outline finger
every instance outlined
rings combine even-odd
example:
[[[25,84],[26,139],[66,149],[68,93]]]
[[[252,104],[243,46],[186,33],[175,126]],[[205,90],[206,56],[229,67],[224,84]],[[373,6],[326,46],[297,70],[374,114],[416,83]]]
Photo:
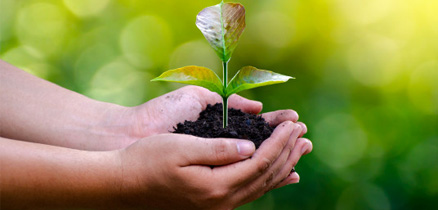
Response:
[[[247,140],[231,139],[217,138],[211,139],[194,137],[189,140],[185,139],[180,142],[184,142],[180,146],[179,151],[183,151],[183,154],[180,160],[180,166],[199,165],[225,165],[246,159],[252,155],[255,151],[255,146],[253,142]]]
[[[233,164],[234,168],[240,170],[236,177],[230,177],[234,182],[229,186],[237,189],[233,197],[237,203],[245,203],[250,202],[262,196],[266,192],[265,187],[259,182],[255,185],[254,182],[258,181],[261,177],[265,178],[271,174],[268,170],[284,150],[285,147],[290,143],[289,138],[291,136],[294,129],[301,126],[296,125],[290,121],[286,121],[281,124],[275,129],[270,138],[264,141],[258,150],[254,154],[252,158],[237,164]],[[237,182],[233,180],[244,180]]]
[[[309,153],[313,150],[313,144],[310,140],[306,138],[301,138],[304,139],[305,139],[308,145],[307,149],[304,150],[306,151],[301,151],[303,156],[304,155],[305,155]]]
[[[270,168],[275,162],[282,153],[284,149],[289,142],[289,138],[292,133],[296,127],[291,121],[286,121],[279,125],[274,131],[271,135],[271,137],[265,140],[257,151],[253,156],[252,159],[255,163],[256,166],[254,170],[255,174],[262,174]]]
[[[291,170],[295,167],[302,155],[304,155],[308,153],[312,150],[312,146],[311,142],[307,139],[303,138],[298,138],[295,146],[289,156],[286,163],[282,169],[280,173],[279,171],[278,177],[281,177],[287,179],[287,177],[290,173]]]
[[[218,173],[223,174],[223,177],[227,177],[230,181],[229,183],[230,187],[238,188],[244,186],[253,181],[264,174],[271,166],[275,161],[281,153],[288,142],[289,136],[291,135],[293,128],[292,129],[293,123],[289,121],[287,121],[277,126],[277,127],[268,139],[265,140],[259,148],[253,155],[250,159],[230,165],[220,167],[213,169]]]
[[[274,189],[280,188],[285,186],[291,184],[299,183],[300,177],[298,173],[297,172],[293,172],[291,173],[290,173],[288,177],[287,177],[281,182],[276,186],[275,187]]]
[[[267,172],[251,183],[246,185],[246,188],[253,191],[255,193],[245,193],[245,188],[241,190],[243,193],[236,194],[235,196],[242,200],[250,201],[254,200],[273,189],[281,185],[287,184],[290,182],[284,183],[286,179],[291,182],[297,180],[294,179],[289,180],[288,177],[293,166],[289,162],[289,157],[295,151],[299,151],[294,148],[300,148],[300,150],[304,147],[302,142],[306,142],[306,140],[301,138],[297,140],[297,139],[297,137],[301,132],[301,126],[297,125],[295,130],[291,133],[291,141],[298,140],[295,147],[294,146],[292,152],[290,152],[290,147],[285,149],[278,159]],[[283,172],[287,169],[287,173]],[[290,178],[296,178],[295,176]],[[290,146],[291,144],[286,145]]]
[[[288,162],[289,158],[295,147],[298,136],[302,133],[302,127],[298,124],[293,125],[295,126],[293,131],[289,138],[289,140],[288,144],[284,149],[279,157],[269,170],[271,172],[269,176],[261,177],[257,184],[263,184],[261,185],[267,186],[268,190],[274,189],[272,188],[279,183],[289,175],[292,169],[295,165],[291,166],[292,165]],[[287,173],[283,173],[286,169]],[[300,146],[298,141],[297,146]]]
[[[301,137],[305,134],[307,133],[307,126],[302,122],[297,122],[297,124],[298,124],[303,128],[300,136],[298,137]]]
[[[293,110],[277,110],[279,111],[270,112],[262,114],[262,117],[272,126],[276,126],[285,121],[288,121],[297,122],[298,118],[299,118],[298,113]]]
[[[280,155],[268,170],[264,174],[248,185],[250,189],[259,189],[258,191],[265,193],[271,190],[289,175],[292,168],[288,168],[289,172],[288,174],[284,174],[280,173],[284,168],[285,165],[287,165],[287,161],[290,154],[294,147],[296,141],[298,137],[302,131],[302,127],[297,124],[293,124],[293,130],[291,134],[288,138],[288,143],[283,149]]]
[[[228,100],[229,104],[229,108],[241,109],[242,111],[246,113],[257,114],[262,110],[262,104],[261,102],[247,99],[236,94],[234,94],[230,96]]]

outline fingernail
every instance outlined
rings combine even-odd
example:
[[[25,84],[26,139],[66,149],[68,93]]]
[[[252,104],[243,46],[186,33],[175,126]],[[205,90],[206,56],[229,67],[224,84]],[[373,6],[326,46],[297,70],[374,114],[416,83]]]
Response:
[[[243,156],[250,156],[254,153],[255,149],[255,147],[254,143],[247,141],[238,141],[237,144],[237,149],[239,154]]]
[[[294,172],[293,174],[292,172],[288,178],[290,179],[290,182],[287,184],[294,184],[299,183],[300,177],[298,173]]]
[[[295,123],[294,126],[294,132],[295,132],[299,135],[302,131],[303,127],[298,123]]]
[[[301,151],[301,155],[303,155],[306,151],[310,149],[310,146],[311,144],[309,140],[305,139],[306,143],[305,144],[302,148]]]

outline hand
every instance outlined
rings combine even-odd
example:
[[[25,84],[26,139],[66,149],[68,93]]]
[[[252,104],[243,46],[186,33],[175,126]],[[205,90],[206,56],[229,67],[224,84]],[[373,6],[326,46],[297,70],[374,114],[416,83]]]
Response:
[[[145,206],[145,208],[174,209],[231,209],[256,199],[272,189],[287,183],[290,171],[301,155],[311,151],[311,145],[301,140],[297,140],[306,130],[299,124],[286,121],[277,126],[272,135],[256,151],[253,143],[247,140],[231,139],[207,139],[187,135],[173,134],[164,134],[152,136],[138,141],[119,152],[123,173],[121,177],[123,181],[121,193],[123,202],[127,207],[140,206]],[[300,155],[295,151],[303,151]]]
[[[289,184],[299,183],[300,177],[296,171],[292,172],[291,171],[297,164],[302,155],[307,154],[311,152],[313,148],[312,142],[306,138],[302,138],[303,135],[307,133],[307,126],[301,122],[297,122],[298,118],[298,114],[292,110],[281,110],[262,114],[262,117],[272,126],[276,126],[282,122],[289,121],[296,122],[295,124],[300,126],[302,130],[295,143],[291,142],[289,144],[295,145],[290,153],[283,170],[282,173],[289,173],[289,175],[274,188],[279,188]]]
[[[146,103],[136,107],[130,108],[128,117],[122,118],[131,120],[125,124],[132,125],[122,127],[129,127],[130,131],[125,132],[131,134],[131,138],[125,144],[126,146],[141,138],[147,137],[153,135],[171,132],[177,124],[186,120],[194,121],[199,117],[199,113],[205,109],[207,105],[222,102],[222,98],[218,94],[208,91],[207,89],[196,86],[187,86],[151,100]],[[241,109],[243,112],[257,114],[262,110],[262,103],[246,99],[233,93],[229,99],[229,108]],[[283,122],[288,120],[296,123],[298,119],[298,114],[292,110],[281,110],[268,113],[262,115],[271,126],[275,126]],[[306,126],[301,123],[304,127]]]
[[[222,103],[222,98],[216,93],[208,91],[207,89],[195,86],[186,86],[184,87],[151,100],[144,104],[135,108],[134,114],[137,116],[138,128],[141,137],[145,137],[156,134],[165,133],[169,133],[177,124],[186,120],[194,121],[199,117],[199,113],[205,109],[208,104]],[[262,103],[246,99],[234,94],[229,99],[229,107],[231,108],[240,109],[245,112],[255,114],[259,113],[262,108]]]

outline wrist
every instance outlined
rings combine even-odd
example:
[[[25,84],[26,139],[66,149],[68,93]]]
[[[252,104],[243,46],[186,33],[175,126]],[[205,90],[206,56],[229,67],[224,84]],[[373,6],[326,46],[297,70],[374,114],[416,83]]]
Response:
[[[65,203],[68,206],[75,206],[83,208],[103,208],[114,207],[115,205],[119,205],[122,176],[121,164],[117,149],[111,151],[80,151],[82,154],[78,161],[82,162],[80,168],[76,169],[77,176],[78,180],[73,180],[76,187],[72,187],[69,201]],[[61,206],[65,204],[60,204]]]
[[[160,133],[155,122],[155,118],[150,116],[150,108],[147,103],[134,107],[127,107],[109,103],[95,101],[93,108],[94,112],[99,113],[100,116],[97,121],[95,119],[96,124],[88,126],[90,128],[86,133],[96,134],[99,139],[97,143],[101,144],[98,150],[112,150],[125,148],[140,139],[143,138]]]
[[[119,150],[111,150],[113,151],[95,152],[97,151],[88,152],[90,161],[92,164],[90,167],[94,173],[89,173],[92,181],[88,184],[93,187],[88,189],[89,197],[83,200],[89,200],[90,206],[84,204],[84,207],[113,208],[121,205],[122,190],[123,182],[123,171],[121,159]]]
[[[113,150],[125,148],[134,142],[142,137],[139,133],[136,127],[137,123],[136,122],[135,109],[131,107],[126,107],[114,104],[107,103],[101,102],[97,102],[101,104],[96,107],[96,112],[101,112],[102,114],[96,125],[90,127],[89,133],[93,133],[97,135],[100,140],[98,141],[100,145],[100,150]]]
[[[112,136],[117,138],[116,149],[120,149],[125,148],[140,139],[154,135],[159,134],[159,133],[154,117],[151,117],[149,112],[151,108],[148,108],[148,102],[139,106],[133,107],[125,107],[117,105],[111,104],[112,106],[108,108],[104,115],[103,119],[100,124],[100,128],[104,131],[105,135]]]

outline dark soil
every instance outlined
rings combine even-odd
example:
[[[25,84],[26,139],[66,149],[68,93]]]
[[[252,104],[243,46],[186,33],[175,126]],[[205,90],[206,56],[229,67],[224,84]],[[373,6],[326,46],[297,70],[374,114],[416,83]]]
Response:
[[[183,123],[179,123],[176,127],[174,133],[190,134],[191,135],[207,138],[216,138],[220,137],[246,139],[253,141],[257,149],[262,142],[270,136],[274,129],[274,128],[269,125],[262,117],[252,114],[245,113],[240,110],[233,109],[229,109],[228,118],[228,127],[223,128],[222,117],[222,103],[218,103],[214,105],[208,105],[206,109],[200,113],[200,117],[195,121],[186,121]]]

